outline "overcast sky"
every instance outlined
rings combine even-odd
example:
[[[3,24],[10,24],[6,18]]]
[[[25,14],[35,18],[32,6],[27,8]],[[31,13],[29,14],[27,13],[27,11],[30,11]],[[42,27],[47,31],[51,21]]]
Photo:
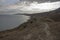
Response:
[[[7,5],[16,3],[18,0],[0,0],[0,5]]]
[[[19,0],[0,0],[0,14],[16,14],[16,13],[23,12],[23,13],[26,12],[26,13],[30,13],[31,12],[32,13],[32,10],[33,12],[36,12],[36,11],[39,12],[39,11],[42,11],[43,9],[41,9],[45,7],[46,9],[45,10],[47,11],[56,8],[60,7],[59,5],[60,5],[60,1],[59,2],[56,2],[57,3],[53,2],[53,3],[43,3],[44,4],[36,3],[36,2],[29,4],[30,6],[27,6],[24,3],[21,6],[20,3],[19,3],[19,5],[16,5],[16,3],[18,3],[19,2]],[[41,2],[41,1],[44,2],[44,1],[56,1],[56,0],[20,0],[20,2],[22,1],[40,1]],[[42,5],[42,8],[41,8]],[[53,7],[55,7],[53,8]],[[39,7],[40,7],[40,8]],[[37,10],[38,10],[38,11]]]
[[[43,2],[51,1],[52,2],[56,1],[60,1],[60,0],[20,0],[23,1],[29,1],[33,2],[31,1]]]

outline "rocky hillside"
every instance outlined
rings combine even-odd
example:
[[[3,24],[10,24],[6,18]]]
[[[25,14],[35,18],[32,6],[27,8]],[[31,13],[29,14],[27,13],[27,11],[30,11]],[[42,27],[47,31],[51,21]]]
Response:
[[[59,19],[60,15],[59,17],[60,13],[60,10],[59,12],[57,11],[53,12],[50,12],[48,15],[50,16],[42,16],[44,17],[37,15],[36,17],[35,15],[30,17],[32,18],[29,20],[27,20],[29,21],[25,23],[20,25],[19,27],[14,29],[1,32],[0,33],[0,40],[60,40],[60,17]],[[57,12],[59,13],[56,13]],[[52,13],[54,14],[51,14]]]

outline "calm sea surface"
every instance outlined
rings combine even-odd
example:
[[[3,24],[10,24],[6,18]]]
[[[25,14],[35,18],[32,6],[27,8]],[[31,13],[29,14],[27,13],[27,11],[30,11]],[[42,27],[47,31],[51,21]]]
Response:
[[[27,21],[29,18],[28,16],[20,15],[0,15],[0,31],[11,29],[12,29],[19,26],[21,24]]]

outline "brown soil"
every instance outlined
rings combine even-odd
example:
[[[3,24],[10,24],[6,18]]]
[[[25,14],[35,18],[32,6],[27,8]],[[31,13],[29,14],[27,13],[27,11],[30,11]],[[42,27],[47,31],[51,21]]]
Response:
[[[46,17],[40,17],[42,18],[38,17],[35,16],[30,19],[32,20],[27,20],[29,21],[19,26],[18,28],[6,31],[2,32],[0,32],[0,40],[60,40],[60,22],[57,22],[53,20]]]
[[[32,16],[30,20],[27,20],[29,21],[21,25],[17,28],[10,30],[0,32],[0,40],[60,40],[60,17],[59,19],[60,16],[56,15],[56,14],[51,15],[53,14],[48,14],[51,16],[46,17],[36,16]],[[60,15],[60,13],[58,14]]]

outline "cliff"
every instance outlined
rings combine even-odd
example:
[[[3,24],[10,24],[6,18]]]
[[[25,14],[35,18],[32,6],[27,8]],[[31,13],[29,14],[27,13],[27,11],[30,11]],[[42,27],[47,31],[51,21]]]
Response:
[[[42,14],[38,15],[36,14],[35,16],[35,13],[33,17],[32,15],[30,20],[27,20],[29,21],[20,25],[19,26],[19,27],[14,29],[1,32],[0,33],[0,40],[60,40],[60,17],[59,19],[60,15],[60,10],[59,12],[60,8],[58,11],[48,12],[48,15],[46,16],[39,16]],[[43,15],[44,15],[44,14],[43,13]],[[45,13],[45,15],[46,15],[46,14]]]

